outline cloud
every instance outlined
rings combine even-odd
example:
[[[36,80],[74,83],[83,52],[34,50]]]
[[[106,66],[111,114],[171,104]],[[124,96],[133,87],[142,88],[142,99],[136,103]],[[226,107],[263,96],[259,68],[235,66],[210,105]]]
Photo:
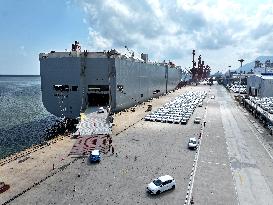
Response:
[[[109,49],[112,45],[112,41],[108,39],[103,37],[104,36],[99,35],[99,33],[95,31],[90,28],[89,29],[89,41],[91,44],[89,45],[93,46],[94,49],[102,50]]]
[[[262,4],[258,9],[256,13],[255,18],[252,19],[253,25],[252,23],[251,35],[254,40],[256,40],[263,37],[273,33],[273,5],[271,4]]]
[[[120,49],[126,45],[131,49],[137,52],[147,52],[153,59],[158,60],[168,59],[177,61],[182,64],[191,64],[191,61],[187,62],[191,55],[191,50],[194,49],[206,52],[211,59],[205,59],[205,61],[213,63],[211,67],[230,64],[230,62],[226,62],[227,57],[234,58],[235,54],[239,57],[251,58],[264,53],[273,51],[267,42],[272,42],[273,26],[273,10],[272,1],[268,1],[264,0],[262,5],[259,1],[255,1],[251,4],[239,3],[245,1],[225,0],[217,1],[209,0],[197,1],[179,0],[175,1],[163,0],[140,0],[136,1],[116,0],[94,0],[90,1],[86,0],[77,0],[78,4],[82,7],[86,15],[84,22],[88,23],[90,48],[100,50],[115,48]],[[225,60],[221,61],[221,57],[216,54],[220,53],[225,56]],[[228,52],[233,51],[233,54],[225,53],[225,49]],[[234,63],[238,60],[234,59]]]

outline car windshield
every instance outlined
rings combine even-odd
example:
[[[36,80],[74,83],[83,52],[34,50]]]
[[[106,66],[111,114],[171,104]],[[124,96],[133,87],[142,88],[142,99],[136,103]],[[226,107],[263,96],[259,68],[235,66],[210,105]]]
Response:
[[[190,143],[196,144],[196,141],[194,140],[190,140]]]
[[[162,183],[162,181],[158,179],[156,179],[152,182],[157,186],[160,186]]]

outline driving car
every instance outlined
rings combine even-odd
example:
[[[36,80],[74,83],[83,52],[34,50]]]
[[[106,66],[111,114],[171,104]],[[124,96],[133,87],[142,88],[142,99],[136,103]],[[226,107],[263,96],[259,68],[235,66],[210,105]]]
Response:
[[[149,183],[147,187],[147,191],[151,194],[159,194],[165,191],[172,189],[174,189],[176,185],[174,178],[169,175],[163,175],[165,176],[161,176],[155,179],[150,183]]]
[[[189,149],[196,149],[197,147],[197,141],[195,137],[193,137],[189,139],[188,146]]]
[[[99,113],[104,113],[104,108],[103,107],[99,107],[98,112]]]
[[[100,162],[101,159],[100,152],[99,150],[93,150],[90,155],[89,158],[89,160],[91,163],[96,162]]]
[[[196,124],[200,124],[201,120],[201,118],[200,117],[196,117],[194,120],[195,125]]]

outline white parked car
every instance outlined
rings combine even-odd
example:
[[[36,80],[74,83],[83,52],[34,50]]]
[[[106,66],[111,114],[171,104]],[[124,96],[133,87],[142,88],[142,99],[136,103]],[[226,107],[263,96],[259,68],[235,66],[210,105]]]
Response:
[[[179,125],[180,121],[181,123],[182,117],[175,117],[173,121],[174,123],[178,123]]]
[[[150,121],[156,121],[157,116],[155,115],[151,115],[150,117]]]
[[[146,115],[148,116],[145,116],[144,120],[147,121],[151,120],[150,119],[150,115]]]
[[[167,116],[163,116],[161,120],[161,122],[166,123],[168,118]]]
[[[195,137],[193,137],[189,139],[188,146],[189,149],[196,149],[197,147],[197,141]]]
[[[168,123],[173,123],[174,121],[174,119],[171,115],[167,120]]]
[[[162,118],[161,116],[157,116],[156,119],[157,122],[161,122]]]
[[[174,189],[176,185],[176,183],[172,176],[166,175],[165,176],[161,176],[156,179],[155,179],[150,183],[149,183],[147,187],[147,191],[152,194],[159,194],[170,189]]]
[[[181,120],[181,124],[185,124],[183,125],[187,124],[188,120],[188,119],[183,117]]]

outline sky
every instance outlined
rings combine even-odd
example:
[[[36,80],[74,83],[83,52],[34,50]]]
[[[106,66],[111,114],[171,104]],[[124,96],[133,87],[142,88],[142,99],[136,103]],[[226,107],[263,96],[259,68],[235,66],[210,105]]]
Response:
[[[0,0],[0,74],[39,74],[39,53],[44,52],[69,50],[75,40],[79,41],[83,49],[90,51],[100,51],[114,49],[125,53],[125,45],[136,54],[148,53],[150,60],[160,62],[164,60],[170,60],[183,68],[188,68],[192,66],[192,50],[196,49],[196,60],[198,55],[202,55],[202,60],[211,67],[212,72],[221,71],[238,68],[240,64],[237,59],[244,59],[245,63],[250,62],[259,56],[273,56],[273,0],[159,0],[36,0]]]

